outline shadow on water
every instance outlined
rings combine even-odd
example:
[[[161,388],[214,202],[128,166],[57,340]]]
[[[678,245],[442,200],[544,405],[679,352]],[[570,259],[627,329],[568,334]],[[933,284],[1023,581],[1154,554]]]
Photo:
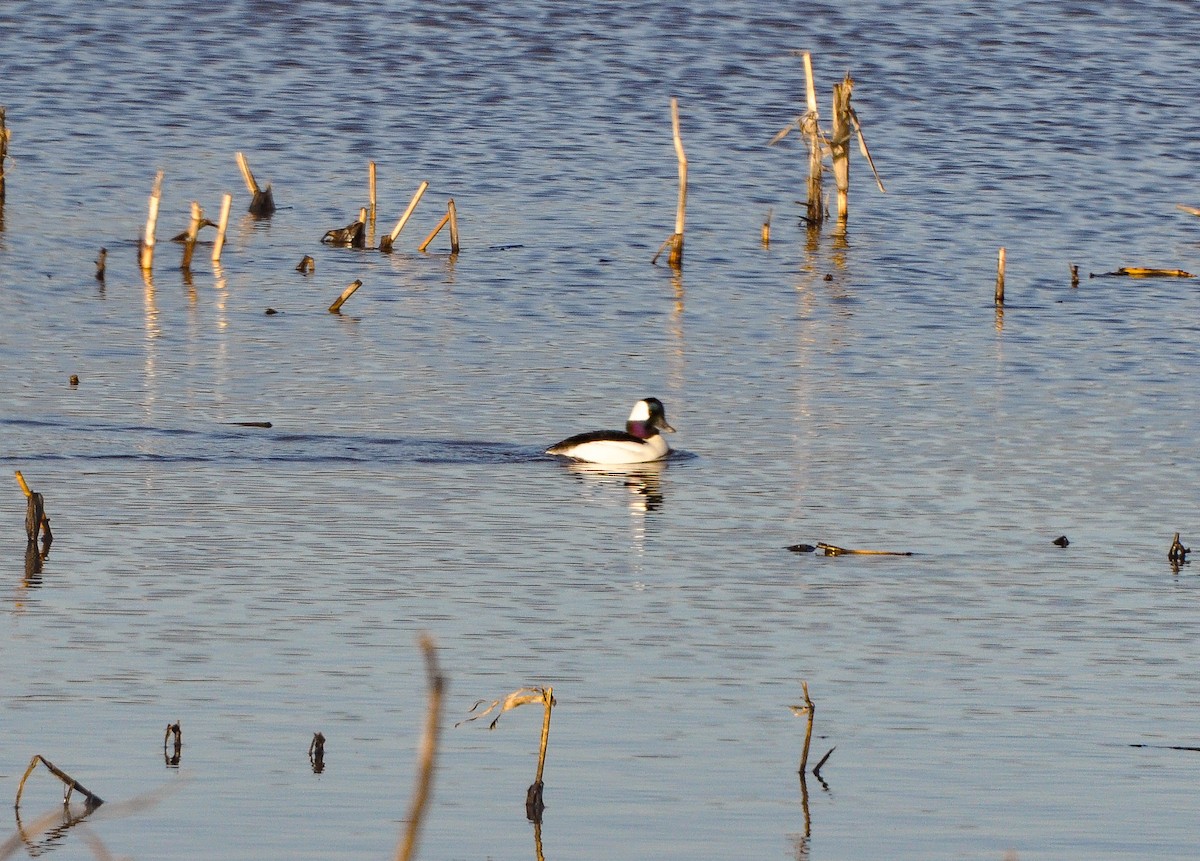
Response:
[[[14,454],[6,458],[16,462],[71,460],[129,460],[167,462],[243,462],[483,464],[511,464],[549,461],[540,443],[534,446],[487,440],[466,440],[328,433],[296,433],[268,427],[224,426],[190,429],[131,425],[119,426],[91,422],[84,424],[6,418],[0,424],[54,433],[57,450]],[[114,439],[123,441],[120,448],[111,447]],[[77,440],[76,450],[65,444]],[[103,441],[96,446],[91,439]]]
[[[229,423],[196,429],[18,419],[0,419],[0,428],[9,426],[44,432],[54,438],[56,451],[16,452],[0,457],[0,461],[23,462],[70,460],[130,460],[156,462],[202,463],[207,462],[398,463],[477,465],[549,462],[559,460],[544,454],[544,441],[529,445],[490,440],[463,440],[416,437],[326,433],[295,433],[272,427],[267,423]],[[675,451],[667,460],[656,464],[636,464],[626,468],[613,465],[590,471],[587,464],[571,464],[574,471],[602,476],[649,476],[664,463],[694,459],[691,453]],[[120,440],[120,448],[113,448],[113,440]],[[69,444],[77,441],[74,451]]]

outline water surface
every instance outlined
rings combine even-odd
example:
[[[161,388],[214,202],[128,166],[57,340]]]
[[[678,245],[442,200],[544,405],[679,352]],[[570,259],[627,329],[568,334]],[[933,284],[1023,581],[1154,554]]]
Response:
[[[45,495],[56,538],[40,573],[26,572],[19,488],[0,509],[9,574],[0,588],[0,784],[14,789],[31,756],[40,753],[109,801],[82,825],[36,838],[28,853],[90,859],[85,827],[121,858],[385,857],[394,849],[409,800],[427,685],[417,635],[434,635],[450,688],[437,785],[420,852],[424,858],[534,857],[534,835],[521,803],[534,773],[540,717],[532,706],[504,716],[495,732],[459,721],[474,702],[532,683],[555,686],[541,850],[547,858],[1004,858],[1192,858],[1196,831],[1196,745],[1200,580],[1165,560],[1173,531],[1192,532],[1197,291],[1193,281],[1088,278],[1127,265],[1200,268],[1189,181],[1200,158],[1194,53],[1200,26],[1186,4],[876,3],[779,9],[747,4],[409,7],[402,4],[11,4],[0,10],[11,160],[0,243],[0,462]],[[801,109],[804,81],[797,50],[812,50],[822,99],[845,71],[887,195],[855,160],[849,230],[808,235],[797,220],[805,157],[798,140],[764,144]],[[620,424],[636,398],[663,399],[679,455],[656,467],[607,472],[571,468],[540,453],[568,433]],[[150,282],[134,263],[149,186],[165,170],[160,240],[184,229],[192,199],[215,217],[223,192],[236,195],[229,244],[218,268],[202,246],[189,277],[173,244],[161,240]],[[379,233],[388,232],[420,180],[431,187],[392,256],[319,244],[366,205],[368,160],[379,164]],[[677,96],[691,172],[683,272],[648,263],[674,225],[676,170],[668,105]],[[813,760],[837,746],[803,807],[799,778],[801,679],[817,703]],[[281,207],[270,221],[253,221],[232,154],[241,149]],[[913,557],[817,557],[782,550],[800,541],[913,552]],[[451,257],[445,237],[415,252],[452,196],[460,213],[463,251]],[[22,823],[58,804],[57,781],[41,771],[27,785]],[[185,744],[178,769],[160,759],[163,726],[179,719]],[[998,313],[991,299],[997,248],[1008,248],[1007,305]],[[325,771],[314,775],[305,754],[314,731],[327,736]],[[337,317],[324,310],[352,279],[365,282]],[[105,283],[92,278],[99,247],[110,251]],[[771,246],[758,241],[766,213],[774,213]]]

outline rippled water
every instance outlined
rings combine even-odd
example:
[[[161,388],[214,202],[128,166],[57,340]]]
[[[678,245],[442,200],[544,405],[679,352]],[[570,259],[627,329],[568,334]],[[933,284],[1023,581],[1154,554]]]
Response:
[[[421,7],[324,3],[142,4],[13,3],[0,7],[2,96],[12,137],[0,249],[0,462],[45,495],[56,538],[40,573],[26,569],[18,486],[0,509],[9,573],[0,587],[0,785],[13,792],[31,756],[40,753],[109,801],[81,825],[32,836],[19,852],[90,859],[89,831],[119,858],[388,857],[409,801],[427,688],[417,634],[433,634],[450,686],[437,786],[419,852],[423,858],[536,857],[522,796],[534,774],[540,717],[533,706],[505,715],[494,732],[460,721],[472,704],[532,683],[555,686],[540,849],[546,859],[669,858],[1193,858],[1197,832],[1194,790],[1200,684],[1200,578],[1165,559],[1173,531],[1195,538],[1196,282],[1087,277],[1131,265],[1200,270],[1200,224],[1174,207],[1196,203],[1199,20],[1188,3],[809,4],[789,10],[747,4]],[[887,195],[855,160],[849,233],[807,236],[796,219],[805,158],[798,140],[764,145],[803,104],[802,50],[812,50],[822,100],[845,71]],[[540,455],[545,445],[576,431],[621,424],[633,400],[653,393],[665,402],[679,453],[667,463],[615,473],[572,468]],[[421,179],[431,187],[392,256],[319,244],[366,205],[368,160],[379,164],[379,233],[388,232]],[[185,228],[191,199],[214,217],[226,190],[236,195],[229,244],[218,268],[203,247],[188,278],[168,237]],[[648,263],[674,225],[676,171],[669,98],[677,96],[691,174],[683,272]],[[817,705],[811,762],[837,746],[803,801],[796,770],[805,726],[789,711],[805,679]],[[144,283],[134,258],[157,169],[166,172],[154,279]],[[232,154],[242,149],[281,207],[270,221],[253,221]],[[35,771],[21,805],[21,826],[58,804],[57,780]],[[786,553],[784,545],[819,541],[916,555],[833,558]],[[462,253],[451,257],[445,236],[415,252],[452,196],[461,217]],[[178,769],[160,759],[163,726],[178,719],[184,738]],[[999,314],[991,301],[997,248],[1008,248],[1007,304]],[[305,752],[315,731],[327,736],[325,771],[314,775]],[[365,283],[337,317],[324,310],[352,279]],[[106,282],[92,278],[99,247],[110,251]],[[758,240],[768,210],[774,214],[771,246]]]

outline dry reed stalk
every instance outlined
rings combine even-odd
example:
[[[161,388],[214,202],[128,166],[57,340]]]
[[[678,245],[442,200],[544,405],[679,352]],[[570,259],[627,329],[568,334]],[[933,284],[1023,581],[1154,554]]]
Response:
[[[802,681],[802,687],[805,701],[803,705],[791,705],[792,712],[798,716],[807,716],[806,731],[799,769],[799,773],[803,776],[806,771],[808,758],[812,735],[815,707],[810,697],[806,681]]]
[[[1071,279],[1071,284],[1072,288],[1077,288],[1079,284],[1079,269],[1077,265],[1072,264],[1070,265]]]
[[[427,189],[429,184],[427,181],[422,181],[413,195],[408,205],[390,234],[387,238],[387,248],[389,249],[398,237],[417,206],[421,198]],[[381,239],[381,248],[383,248],[383,242]]]
[[[257,217],[263,217],[271,215],[275,210],[272,190],[270,184],[264,189],[260,188],[251,171],[246,158],[242,152],[236,152],[236,159],[245,183],[252,197],[248,211]]]
[[[830,139],[830,149],[838,200],[837,209],[839,222],[846,222],[848,215],[849,166],[849,147],[851,134],[850,103],[853,87],[853,80],[848,72],[843,81],[834,85],[832,104],[832,133]]]
[[[204,222],[203,211],[198,202],[192,201],[191,206],[191,217],[184,241],[184,249],[182,259],[181,268],[189,271],[197,239],[200,228]]]
[[[449,229],[451,248],[451,254],[458,254],[460,250],[458,225],[456,207],[453,198],[449,198],[447,206],[447,213],[449,217]]]
[[[232,199],[232,194],[227,193],[223,196],[221,210],[217,227],[217,234],[214,244],[212,255],[212,259],[214,263],[219,262],[225,240]]]
[[[761,230],[761,242],[764,247],[769,246],[770,241],[771,225],[773,210],[769,210],[763,222]]]
[[[542,798],[543,788],[542,779],[548,742],[551,711],[556,702],[553,695],[553,687],[531,686],[518,689],[510,693],[502,700],[493,700],[485,710],[461,721],[454,726],[480,719],[498,708],[499,712],[488,728],[494,730],[500,718],[505,712],[523,705],[540,702],[545,706],[537,772],[534,783],[528,788],[526,802],[527,817],[536,823],[540,820],[544,805]],[[474,712],[487,700],[478,700],[469,711]]]
[[[418,252],[424,252],[436,236],[450,220],[451,216],[449,208],[446,213],[427,237],[422,242],[418,247]]]
[[[370,244],[374,246],[374,242],[376,223],[376,215],[377,211],[376,204],[376,163],[370,160],[368,164],[369,206],[369,214],[368,227]]]
[[[39,530],[43,541],[43,556],[48,553],[49,546],[53,539],[49,519],[45,512],[44,499],[42,494],[33,492],[29,487],[20,471],[16,469],[15,476],[21,489],[27,500],[26,525],[28,545],[36,546]]]
[[[295,269],[305,275],[315,272],[315,261],[311,256],[305,255]]]
[[[542,692],[542,698],[544,705],[544,715],[539,752],[539,757],[535,781],[527,790],[526,807],[527,818],[536,823],[540,823],[545,806],[543,798],[544,785],[543,778],[544,767],[547,749],[552,709],[555,703],[552,686],[546,686]]]
[[[248,162],[243,153],[239,151],[235,154],[235,158],[248,191],[252,196],[259,193],[260,189],[249,167]]]
[[[998,260],[997,275],[995,289],[995,303],[1002,306],[1004,302],[1005,275],[1006,265],[1006,248],[1000,247],[998,255]]]
[[[340,309],[345,302],[361,287],[363,282],[360,280],[356,280],[348,285],[339,297],[331,305],[327,310],[331,313],[339,313]]]
[[[825,556],[858,555],[877,555],[900,556],[912,556],[914,553],[907,551],[894,551],[863,549],[848,549],[822,542],[817,542],[816,549],[822,550]]]
[[[164,172],[160,169],[156,176],[149,200],[148,215],[140,247],[139,262],[143,271],[147,272],[152,269],[155,241],[156,225],[161,197]]]
[[[419,828],[431,795],[440,728],[440,718],[446,685],[446,681],[439,669],[437,661],[436,645],[428,633],[421,636],[420,644],[425,657],[430,688],[426,721],[419,754],[417,784],[410,806],[405,833],[395,855],[396,861],[410,861],[415,855]]]
[[[804,52],[803,61],[806,79],[806,92],[807,112],[801,123],[801,131],[805,136],[809,151],[809,175],[807,189],[806,220],[810,226],[820,225],[824,221],[825,205],[823,186],[823,152],[817,105],[815,83],[810,52]]]
[[[671,98],[671,109],[673,140],[675,151],[677,156],[679,185],[675,231],[670,251],[668,255],[668,264],[675,268],[680,268],[682,264],[684,236],[685,212],[686,208],[688,163],[682,142],[677,99]]]
[[[98,257],[95,262],[97,268],[95,278],[101,282],[105,281],[105,276],[107,251],[106,248],[102,247],[99,252]]]
[[[64,783],[64,805],[69,804],[70,795],[77,790],[85,796],[87,806],[92,809],[104,803],[102,799],[87,789],[73,778],[40,755],[34,755],[19,784],[14,807],[19,809],[20,801],[26,781],[39,762]]]

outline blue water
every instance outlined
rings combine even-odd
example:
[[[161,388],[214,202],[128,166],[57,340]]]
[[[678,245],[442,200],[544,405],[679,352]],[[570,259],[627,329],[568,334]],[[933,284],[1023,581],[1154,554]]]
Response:
[[[56,537],[39,573],[26,566],[21,489],[1,493],[0,786],[13,793],[32,756],[40,753],[108,802],[80,824],[30,824],[62,803],[57,779],[35,770],[11,827],[16,855],[94,858],[93,837],[115,858],[385,858],[394,852],[411,795],[427,687],[418,634],[431,633],[450,684],[434,794],[418,855],[425,858],[537,857],[522,799],[534,775],[541,717],[536,706],[454,728],[473,704],[531,684],[555,687],[540,848],[547,859],[670,858],[1194,858],[1197,745],[1200,578],[1166,561],[1173,532],[1195,541],[1197,281],[1088,277],[1131,265],[1200,271],[1200,222],[1174,205],[1199,205],[1199,20],[1188,3],[1133,4],[586,4],[582,7],[239,2],[227,5],[12,3],[0,7],[0,97],[12,135],[0,245],[0,463],[44,495]],[[796,136],[765,146],[804,106],[801,50],[812,51],[823,114],[834,81],[854,75],[854,104],[887,194],[854,149],[849,227],[808,233],[799,221],[806,155]],[[572,432],[620,426],[634,400],[662,398],[678,452],[666,463],[622,471],[571,468],[540,453]],[[367,162],[378,164],[378,235],[388,233],[422,179],[431,185],[391,255],[320,244],[367,205]],[[170,237],[186,228],[193,199],[214,219],[224,192],[235,194],[228,241],[219,267],[203,243],[188,274]],[[649,262],[674,227],[677,177],[668,103],[677,97],[690,172],[682,271]],[[157,170],[165,171],[154,273],[144,279],[135,256]],[[801,679],[817,704],[810,766],[836,745],[820,776],[799,782]],[[242,150],[280,210],[256,222],[233,157]],[[915,555],[829,557],[788,553],[785,545],[820,542]],[[463,248],[452,256],[446,235],[415,251],[454,198]],[[177,768],[162,759],[163,726],[179,720],[184,741]],[[1007,248],[1006,304],[992,302],[998,248]],[[306,753],[315,731],[327,736],[324,772],[314,774]],[[353,279],[364,283],[337,316],[325,309]],[[107,279],[93,278],[99,248],[108,248]]]

